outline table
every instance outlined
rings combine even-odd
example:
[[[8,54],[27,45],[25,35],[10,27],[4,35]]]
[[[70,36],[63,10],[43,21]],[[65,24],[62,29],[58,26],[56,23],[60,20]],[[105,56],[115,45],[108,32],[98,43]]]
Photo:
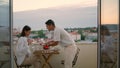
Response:
[[[52,68],[51,63],[50,65],[49,61],[52,56],[52,55],[57,54],[59,54],[59,51],[57,50],[37,50],[32,53],[36,55],[36,56],[41,57],[42,56],[44,58],[45,62],[42,66],[42,68],[46,68],[44,67],[48,64],[49,67]]]
[[[46,61],[43,63],[42,68],[45,68],[47,64],[49,67],[52,68],[51,64],[49,63],[50,59],[53,55],[59,54],[60,49],[59,48],[51,47],[48,49],[47,50],[43,49],[43,45],[40,45],[39,43],[34,43],[30,46],[30,48],[33,54],[40,58],[39,59],[42,59],[43,58]],[[43,57],[41,58],[41,57]]]

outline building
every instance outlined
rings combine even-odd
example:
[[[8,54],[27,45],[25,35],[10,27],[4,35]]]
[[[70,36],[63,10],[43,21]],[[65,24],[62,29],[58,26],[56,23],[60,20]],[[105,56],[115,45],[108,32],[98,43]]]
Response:
[[[69,32],[69,33],[74,40],[76,41],[77,40],[81,40],[81,36],[78,32],[74,31],[73,32]]]
[[[91,33],[93,32],[89,33],[88,33],[85,38],[85,40],[93,41],[93,40],[97,39],[97,33]]]

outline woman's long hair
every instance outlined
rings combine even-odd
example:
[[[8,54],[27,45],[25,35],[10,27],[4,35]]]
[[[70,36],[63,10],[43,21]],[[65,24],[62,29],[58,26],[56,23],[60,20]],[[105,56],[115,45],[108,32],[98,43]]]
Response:
[[[28,26],[26,24],[23,28],[20,36],[24,36],[23,37],[25,36],[25,31],[28,31],[32,29]]]

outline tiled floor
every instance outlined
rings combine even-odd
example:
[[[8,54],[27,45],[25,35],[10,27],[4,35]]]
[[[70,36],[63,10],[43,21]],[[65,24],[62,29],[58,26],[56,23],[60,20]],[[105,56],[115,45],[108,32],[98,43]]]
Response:
[[[78,45],[78,46],[80,49],[80,51],[78,59],[76,65],[72,68],[97,68],[97,45],[95,44],[90,45],[86,44],[88,45]],[[51,58],[50,63],[51,64],[53,68],[64,68],[64,65],[61,64],[62,56],[63,58],[62,52],[63,52],[62,50],[61,54],[57,55],[55,55]],[[50,68],[48,66],[45,68]],[[43,62],[43,58],[41,61]],[[31,68],[33,68],[32,66]],[[15,68],[16,68],[16,67],[15,66]]]
[[[80,51],[78,59],[76,65],[72,68],[97,68],[97,44],[78,44],[78,46],[80,49]],[[63,49],[59,55],[53,55],[53,56],[50,60],[50,64],[51,64],[53,68],[64,68],[64,65],[61,64],[61,60],[63,59]],[[9,65],[11,64],[7,63],[1,68],[8,68],[11,66]],[[14,62],[14,68],[16,68],[16,64]],[[42,62],[44,62],[43,58],[41,61]],[[48,68],[50,67],[45,67]],[[32,66],[31,68],[33,68]]]

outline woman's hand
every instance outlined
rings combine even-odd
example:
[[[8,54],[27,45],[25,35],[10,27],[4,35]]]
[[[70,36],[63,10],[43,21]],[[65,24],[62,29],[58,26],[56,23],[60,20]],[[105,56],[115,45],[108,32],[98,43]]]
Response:
[[[26,40],[28,41],[28,45],[32,44],[33,40],[31,39]]]

